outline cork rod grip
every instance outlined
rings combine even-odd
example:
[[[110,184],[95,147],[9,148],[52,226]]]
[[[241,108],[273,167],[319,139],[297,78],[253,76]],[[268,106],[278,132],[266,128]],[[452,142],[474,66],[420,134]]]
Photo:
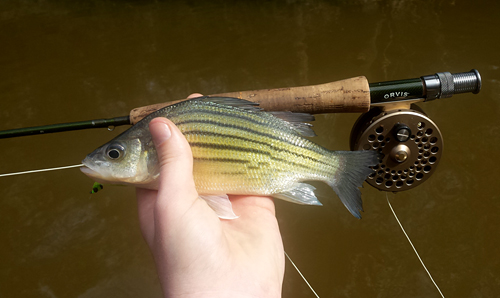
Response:
[[[370,93],[368,80],[363,76],[317,85],[284,88],[256,90],[237,92],[233,92],[210,95],[211,96],[234,97],[248,100],[259,103],[261,108],[267,111],[284,111],[301,112],[314,114],[325,113],[365,112],[369,110],[370,106]],[[135,124],[143,118],[153,112],[166,106],[182,101],[182,100],[135,108],[131,111],[130,116],[131,124]]]

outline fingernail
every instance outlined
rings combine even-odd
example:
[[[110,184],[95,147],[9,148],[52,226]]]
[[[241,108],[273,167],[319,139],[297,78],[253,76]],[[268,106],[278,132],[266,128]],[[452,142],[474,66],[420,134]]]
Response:
[[[156,147],[160,145],[171,137],[171,132],[167,124],[163,123],[156,123],[153,125],[157,126],[154,131],[153,137],[153,141]]]

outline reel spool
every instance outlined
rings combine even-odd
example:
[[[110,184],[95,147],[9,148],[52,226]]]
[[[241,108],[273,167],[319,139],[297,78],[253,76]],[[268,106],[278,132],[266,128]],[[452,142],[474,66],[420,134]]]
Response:
[[[380,163],[372,168],[376,170],[365,180],[371,185],[379,190],[395,192],[411,189],[423,183],[434,173],[440,160],[443,149],[443,137],[437,125],[415,104],[406,109],[383,110],[379,108],[374,108],[359,117],[351,131],[350,142],[351,150],[374,150],[380,154]]]

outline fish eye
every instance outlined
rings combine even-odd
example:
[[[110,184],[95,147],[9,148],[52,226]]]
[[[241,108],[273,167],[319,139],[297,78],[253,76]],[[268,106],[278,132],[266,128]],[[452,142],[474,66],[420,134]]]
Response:
[[[109,146],[107,150],[107,156],[111,159],[115,160],[123,156],[125,151],[123,146],[118,144],[113,144]]]

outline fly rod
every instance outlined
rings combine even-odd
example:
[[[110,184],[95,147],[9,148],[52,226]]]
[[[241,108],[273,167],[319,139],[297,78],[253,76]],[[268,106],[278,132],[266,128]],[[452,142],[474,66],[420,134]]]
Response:
[[[270,111],[283,111],[300,112],[313,114],[334,113],[367,112],[371,107],[404,104],[450,97],[455,94],[471,92],[477,94],[481,88],[481,77],[478,71],[474,69],[468,72],[451,74],[450,72],[443,72],[417,78],[373,83],[368,83],[367,79],[363,76],[317,85],[255,90],[214,94],[209,96],[234,97],[258,103],[263,110]],[[166,106],[182,101],[180,100],[135,108],[126,116],[111,118],[24,128],[0,131],[0,139],[23,136],[93,128],[127,125],[133,125],[149,114]]]

